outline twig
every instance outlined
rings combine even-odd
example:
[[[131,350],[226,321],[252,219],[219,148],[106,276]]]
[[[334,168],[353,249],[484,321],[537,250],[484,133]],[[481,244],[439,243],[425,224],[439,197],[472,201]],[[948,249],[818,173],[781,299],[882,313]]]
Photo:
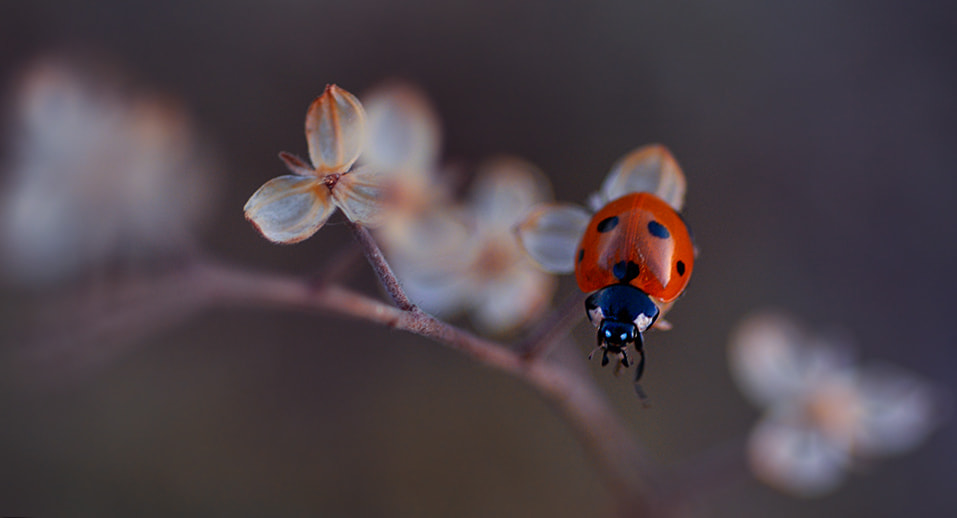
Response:
[[[590,377],[542,356],[528,358],[507,345],[485,339],[439,320],[419,309],[408,300],[368,232],[359,227],[356,234],[373,266],[397,306],[390,305],[331,282],[316,284],[299,277],[257,272],[206,261],[189,265],[174,276],[138,280],[138,286],[128,288],[137,293],[164,292],[163,286],[174,289],[182,297],[194,301],[185,308],[191,314],[216,306],[264,306],[342,315],[421,335],[465,354],[480,363],[509,374],[526,383],[563,414],[598,467],[598,471],[616,502],[621,516],[660,516],[664,513],[655,469],[634,441],[632,435],[618,418]],[[131,315],[130,322],[122,323],[122,317],[111,322],[110,331],[119,332],[142,326],[142,312],[132,307],[118,315]],[[184,307],[173,304],[163,304],[158,308],[152,305],[148,314],[162,322],[168,317],[158,313],[169,312],[182,320]],[[115,309],[106,304],[97,310],[109,315]],[[541,335],[541,341],[555,341],[551,332]],[[128,304],[126,297],[113,297],[115,303]],[[532,350],[542,350],[542,345],[534,344]],[[94,322],[97,316],[89,315]]]
[[[652,476],[654,469],[637,446],[631,435],[616,416],[591,379],[552,362],[525,360],[521,355],[505,345],[478,337],[466,331],[441,321],[416,308],[410,311],[387,305],[343,287],[333,284],[317,289],[306,288],[299,279],[269,274],[257,274],[238,269],[210,266],[198,282],[212,283],[211,292],[222,302],[233,304],[278,306],[329,312],[377,323],[431,338],[441,344],[461,352],[483,364],[510,374],[530,385],[564,414],[601,470],[607,485],[617,501],[622,516],[655,516],[663,513],[656,496],[658,490]]]
[[[413,311],[417,309],[414,303],[410,300],[402,289],[399,282],[374,239],[366,228],[347,219],[348,225],[362,248],[368,261],[372,267],[381,283],[399,309],[407,311]]]

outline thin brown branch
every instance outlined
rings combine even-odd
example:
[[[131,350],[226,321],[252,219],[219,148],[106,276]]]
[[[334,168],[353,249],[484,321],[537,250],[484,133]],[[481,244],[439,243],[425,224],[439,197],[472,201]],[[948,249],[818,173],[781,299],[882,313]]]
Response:
[[[417,307],[406,295],[399,282],[374,239],[365,227],[347,220],[349,226],[363,250],[369,263],[372,267],[381,283],[397,306],[401,309],[408,311],[414,311]]]
[[[189,265],[173,276],[140,280],[138,286],[130,287],[136,293],[157,293],[171,290],[193,301],[185,310],[193,314],[213,306],[244,306],[295,309],[350,317],[421,335],[460,352],[482,364],[509,374],[530,386],[565,417],[598,467],[598,471],[616,502],[622,516],[661,516],[655,470],[587,373],[577,371],[540,356],[532,362],[519,352],[503,344],[485,339],[441,321],[413,306],[399,289],[389,290],[399,307],[393,306],[333,283],[316,284],[299,277],[252,271],[211,262],[202,262]],[[163,312],[175,313],[177,319],[183,319],[184,307],[165,303],[159,308],[152,306],[149,312],[152,317],[165,322]],[[118,320],[111,325],[113,330],[134,328],[142,325],[141,312],[130,306],[129,315],[135,316],[125,325]],[[373,266],[388,266],[377,247],[363,246],[372,257]],[[359,231],[357,237],[371,239],[367,232]],[[126,304],[128,297],[116,297],[117,303]],[[113,309],[107,304],[100,309],[108,313]],[[384,278],[394,279],[389,268]],[[549,333],[542,340],[554,340]]]
[[[265,274],[255,274],[241,270],[218,268],[207,271],[207,279],[216,285],[215,291],[223,302],[291,307],[337,313],[346,316],[370,321],[427,337],[463,353],[482,364],[510,374],[527,383],[564,414],[601,470],[605,480],[626,516],[650,516],[658,514],[657,491],[652,475],[654,468],[637,446],[630,432],[624,427],[591,379],[553,362],[541,361],[527,361],[521,354],[502,344],[481,338],[437,319],[415,308],[407,312],[336,285],[309,290],[296,278]]]

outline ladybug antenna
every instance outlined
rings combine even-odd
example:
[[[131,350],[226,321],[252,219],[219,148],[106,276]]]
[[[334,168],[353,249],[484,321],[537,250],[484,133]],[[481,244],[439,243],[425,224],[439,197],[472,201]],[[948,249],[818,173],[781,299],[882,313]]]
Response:
[[[641,385],[636,382],[634,386],[635,391],[643,407],[644,408],[648,408],[651,406],[650,399],[644,391]]]
[[[642,376],[645,364],[645,356],[643,350],[640,346],[640,344],[636,343],[636,349],[639,355],[639,359],[636,368],[635,384],[637,386]]]

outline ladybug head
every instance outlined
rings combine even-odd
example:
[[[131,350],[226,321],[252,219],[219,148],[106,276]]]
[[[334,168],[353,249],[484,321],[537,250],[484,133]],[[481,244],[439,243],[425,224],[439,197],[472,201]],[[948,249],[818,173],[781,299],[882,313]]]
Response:
[[[630,344],[634,344],[637,341],[641,342],[641,336],[635,324],[631,322],[623,322],[611,319],[605,319],[600,322],[598,329],[598,340],[600,344],[610,349],[614,349],[613,353],[625,348]],[[642,348],[639,343],[638,348]]]
[[[639,369],[636,375],[640,377],[643,366],[643,343],[641,333],[653,325],[659,314],[658,308],[644,292],[628,284],[614,284],[597,291],[586,300],[585,304],[588,317],[597,328],[597,349],[603,350],[602,365],[607,365],[609,353],[618,355],[622,366],[629,367],[630,361],[627,352],[627,345],[633,345],[640,356]]]
[[[637,288],[628,284],[613,284],[597,291],[586,299],[585,303],[586,311],[591,322],[596,326],[600,328],[599,339],[609,343],[620,344],[640,340],[640,333],[648,329],[655,321],[659,314],[659,309],[645,293]],[[604,335],[605,329],[602,325],[608,320],[620,325],[607,324],[607,329],[612,334]],[[621,339],[622,333],[626,335],[626,339]]]

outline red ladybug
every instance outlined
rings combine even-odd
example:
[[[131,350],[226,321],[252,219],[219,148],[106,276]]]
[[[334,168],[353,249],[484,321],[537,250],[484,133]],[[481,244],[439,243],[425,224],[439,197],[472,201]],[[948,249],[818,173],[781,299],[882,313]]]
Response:
[[[597,350],[602,349],[602,366],[607,365],[609,354],[618,355],[620,366],[628,367],[630,363],[626,348],[633,344],[639,356],[635,381],[639,394],[644,396],[637,384],[643,372],[644,360],[642,333],[654,324],[659,315],[658,303],[669,303],[681,295],[687,285],[694,266],[695,249],[688,226],[675,209],[659,197],[648,192],[635,192],[610,201],[592,217],[578,246],[575,258],[575,274],[578,285],[585,292],[594,292],[585,302],[588,317],[597,328]]]

